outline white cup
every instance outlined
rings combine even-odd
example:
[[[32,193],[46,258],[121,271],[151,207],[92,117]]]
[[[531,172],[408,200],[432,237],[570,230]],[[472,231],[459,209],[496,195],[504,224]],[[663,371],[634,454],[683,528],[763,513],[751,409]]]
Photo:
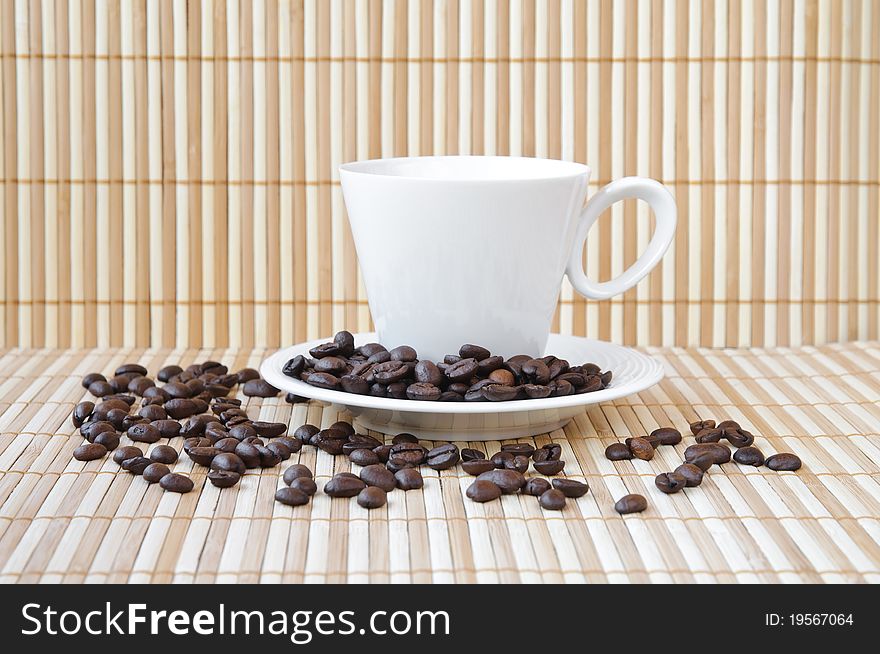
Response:
[[[370,160],[344,164],[340,168],[342,188],[372,314],[381,344],[391,347],[406,344],[416,348],[420,357],[439,360],[465,343],[479,344],[504,357],[520,354],[543,355],[563,276],[567,273],[574,288],[589,299],[607,299],[636,285],[660,260],[673,239],[677,219],[675,201],[667,189],[655,180],[636,177],[623,178],[606,185],[584,206],[591,169],[579,163],[533,158],[482,156],[433,156]],[[646,200],[656,216],[656,230],[646,250],[632,266],[615,279],[599,283],[588,279],[582,265],[583,246],[592,224],[612,203],[631,198]]]

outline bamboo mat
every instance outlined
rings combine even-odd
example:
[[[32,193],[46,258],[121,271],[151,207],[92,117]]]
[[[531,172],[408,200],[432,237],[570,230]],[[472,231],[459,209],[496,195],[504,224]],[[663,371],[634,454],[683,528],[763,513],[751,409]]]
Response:
[[[204,468],[195,470],[196,491],[184,496],[166,492],[122,471],[109,460],[82,463],[71,459],[79,438],[71,435],[70,410],[85,395],[78,382],[86,371],[109,371],[124,361],[138,360],[153,371],[166,362],[218,359],[233,367],[258,364],[267,351],[179,350],[10,350],[0,352],[0,581],[7,583],[277,582],[880,582],[880,342],[868,342],[793,350],[650,349],[665,365],[667,377],[661,384],[637,396],[594,407],[563,429],[537,437],[534,444],[561,443],[568,476],[588,479],[592,491],[560,512],[544,512],[532,496],[508,496],[481,506],[463,497],[471,479],[457,468],[439,473],[426,468],[424,491],[392,492],[387,506],[369,513],[351,500],[333,500],[319,491],[309,506],[293,508],[272,501],[284,467],[299,460],[314,469],[320,483],[350,463],[308,447],[277,469],[249,471],[237,487],[221,491],[205,483]],[[665,497],[653,487],[653,476],[677,465],[690,438],[674,448],[659,448],[654,461],[607,462],[602,453],[609,442],[671,424],[683,430],[696,418],[735,419],[758,436],[756,443],[764,452],[794,451],[805,464],[797,474],[727,465],[713,468],[701,486]],[[247,401],[251,418],[326,425],[344,416],[317,404],[290,406],[279,399]],[[648,496],[647,512],[623,517],[613,511],[613,502],[628,491]],[[188,473],[192,465],[184,454],[174,468]],[[495,452],[499,443],[473,444]]]

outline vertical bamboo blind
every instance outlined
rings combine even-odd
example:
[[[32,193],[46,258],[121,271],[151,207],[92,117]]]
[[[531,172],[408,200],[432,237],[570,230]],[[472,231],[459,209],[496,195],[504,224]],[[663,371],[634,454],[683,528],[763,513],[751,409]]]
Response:
[[[370,324],[335,168],[346,160],[397,155],[472,153],[522,154],[582,161],[594,167],[593,188],[628,173],[656,177],[670,186],[680,207],[680,225],[675,243],[659,268],[635,289],[607,303],[585,302],[564,283],[556,329],[634,344],[777,345],[877,338],[880,309],[880,3],[875,0],[205,0],[0,0],[0,345],[276,346]],[[650,236],[651,218],[644,206],[621,204],[594,229],[585,255],[592,276],[607,279],[633,261]]]

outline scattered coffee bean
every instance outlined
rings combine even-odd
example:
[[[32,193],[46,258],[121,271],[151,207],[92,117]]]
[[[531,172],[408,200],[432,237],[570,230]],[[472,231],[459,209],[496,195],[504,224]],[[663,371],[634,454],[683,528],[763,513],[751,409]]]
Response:
[[[73,453],[74,458],[79,461],[90,461],[102,458],[107,454],[108,450],[103,444],[92,442],[94,443],[85,443],[77,447]]]
[[[405,468],[394,473],[394,477],[396,481],[397,488],[405,491],[419,489],[423,487],[424,483],[423,477],[417,469],[411,468]]]
[[[559,460],[550,460],[546,461],[537,461],[533,463],[534,469],[541,474],[551,476],[559,474],[564,468],[566,462]]]
[[[435,470],[445,470],[450,468],[457,464],[460,459],[459,448],[451,442],[434,448],[427,452],[426,459],[426,464],[431,468]]]
[[[674,472],[680,475],[685,479],[687,487],[692,487],[699,486],[703,479],[704,472],[700,467],[690,463],[684,463],[677,467]]]
[[[630,449],[626,444],[617,442],[610,445],[606,448],[605,453],[606,458],[613,461],[625,460],[629,460],[633,458],[633,455]]]
[[[705,429],[712,429],[716,427],[716,424],[714,420],[701,420],[689,424],[692,434],[697,435],[701,431]]]
[[[650,460],[654,457],[654,448],[647,439],[639,437],[626,439],[626,444],[634,457],[645,461]]]
[[[252,397],[269,398],[276,397],[280,391],[262,379],[250,379],[249,381],[245,382],[242,388],[242,391],[245,396]]]
[[[81,427],[86,420],[88,420],[95,408],[95,404],[90,401],[83,401],[76,405],[73,412],[72,422],[76,428]]]
[[[567,498],[578,498],[586,494],[589,490],[589,486],[587,483],[565,478],[557,478],[552,480],[552,486],[564,494]]]
[[[150,484],[159,482],[164,476],[170,474],[170,470],[167,465],[160,463],[152,463],[143,470],[142,477]]]
[[[726,420],[718,423],[717,428],[722,430],[722,431],[729,428],[734,429],[740,429],[741,427],[739,423],[735,421],[731,420]]]
[[[293,479],[289,486],[304,493],[309,496],[313,496],[317,491],[317,485],[313,478],[307,477],[298,477],[300,478]]]
[[[301,464],[294,464],[287,468],[283,474],[283,482],[289,485],[293,482],[292,481],[298,478],[313,478],[313,473],[309,468]]]
[[[538,500],[541,507],[547,510],[562,510],[566,503],[566,499],[567,495],[562,491],[555,488],[551,488],[540,495],[539,500]]]
[[[331,497],[353,497],[359,494],[366,486],[362,480],[352,475],[347,475],[343,473],[338,473],[327,482],[324,487],[324,492]]]
[[[534,496],[540,496],[544,493],[552,488],[551,483],[546,479],[538,477],[533,477],[528,479],[522,489],[523,493]]]
[[[284,461],[290,458],[291,452],[287,445],[279,441],[273,441],[265,445],[267,450],[268,450],[278,457],[279,461]]]
[[[524,474],[528,471],[529,463],[529,458],[523,455],[516,455],[511,458],[504,461],[504,468],[517,471]],[[555,461],[550,463],[556,463]]]
[[[495,469],[495,465],[491,460],[483,459],[472,459],[474,460],[464,461],[461,464],[462,469],[469,475],[477,476],[487,471]]]
[[[285,433],[287,429],[287,425],[285,423],[277,422],[253,421],[251,425],[258,435],[263,438],[275,438]]]
[[[349,456],[350,461],[358,465],[364,466],[368,466],[381,463],[379,456],[371,449],[360,448],[360,449],[353,450]]]
[[[719,443],[723,436],[723,430],[716,428],[708,428],[702,430],[695,435],[695,439],[697,443]]]
[[[124,460],[121,466],[124,470],[136,475],[141,475],[146,468],[153,463],[151,460],[143,456],[136,456],[132,458]]]
[[[647,501],[644,496],[637,494],[628,494],[618,500],[615,504],[615,510],[620,514],[627,514],[641,512],[647,508]]]
[[[514,470],[504,469],[495,469],[480,474],[477,478],[479,480],[490,481],[499,487],[503,493],[508,494],[514,493],[521,489],[525,484],[525,478],[522,473]]]
[[[734,448],[739,448],[751,446],[753,444],[755,439],[752,433],[742,429],[727,428],[723,430],[723,435]]]
[[[207,477],[211,484],[219,488],[228,488],[233,486],[239,482],[241,475],[236,472],[224,470],[209,470]]]
[[[379,487],[373,486],[368,486],[360,491],[357,496],[357,503],[362,507],[366,509],[375,509],[385,505],[387,501],[387,495],[386,491]]]
[[[552,444],[547,444],[536,450],[532,454],[532,459],[535,461],[545,461],[558,460],[561,458],[562,448],[558,443],[550,443]]]
[[[463,448],[460,452],[461,460],[465,462],[474,460],[487,459],[484,453],[478,450],[470,448]]]
[[[127,433],[128,437],[133,441],[146,443],[150,444],[159,441],[162,437],[161,433],[158,428],[149,423],[138,423],[130,427]]]
[[[678,430],[671,427],[662,427],[651,432],[650,437],[653,439],[657,439],[661,445],[675,445],[681,442],[682,436]]]
[[[470,485],[466,491],[467,497],[476,502],[482,503],[498,499],[502,494],[502,489],[491,480],[478,478]]]
[[[142,456],[142,451],[138,448],[134,446],[127,446],[116,449],[113,456],[113,461],[119,465],[121,465],[125,460],[137,457]]]
[[[801,468],[802,463],[799,457],[791,453],[781,453],[772,455],[765,460],[764,465],[772,470],[779,471],[795,471]]]
[[[381,464],[375,464],[364,467],[360,472],[360,479],[369,486],[375,486],[380,488],[387,492],[392,491],[396,486],[395,472],[394,474]]]
[[[260,379],[260,374],[256,369],[250,368],[245,368],[235,373],[239,384],[245,384],[248,382]]]
[[[530,458],[536,450],[530,443],[514,443],[501,446],[501,451],[511,453],[515,455],[523,455]]]
[[[82,383],[82,387],[88,389],[93,383],[98,382],[105,382],[107,381],[105,376],[99,373],[89,373],[83,377]]]
[[[761,451],[757,447],[747,446],[736,450],[733,455],[733,459],[739,464],[758,467],[764,464],[765,459]]]
[[[114,432],[100,432],[91,443],[103,445],[108,451],[113,451],[118,447],[120,442],[119,435]]]
[[[240,474],[244,474],[247,468],[242,459],[235,454],[229,453],[219,453],[212,457],[209,465],[212,470],[223,470],[236,472]]]
[[[707,454],[711,456],[715,464],[722,464],[731,460],[731,449],[724,445],[719,443],[699,443],[686,448],[684,454],[686,462],[693,463],[693,459],[700,454]]]
[[[297,489],[289,487],[282,487],[275,492],[275,500],[283,504],[290,506],[300,506],[308,504],[309,500],[309,495]]]
[[[683,489],[687,484],[687,480],[682,474],[675,472],[671,472],[667,473],[661,473],[655,477],[655,486],[664,493],[671,494],[676,493]]]

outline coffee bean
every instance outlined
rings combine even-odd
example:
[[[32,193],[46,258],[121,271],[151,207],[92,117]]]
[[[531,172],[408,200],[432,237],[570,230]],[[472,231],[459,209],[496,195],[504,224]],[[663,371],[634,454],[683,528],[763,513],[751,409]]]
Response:
[[[327,482],[324,487],[324,492],[331,497],[353,497],[359,494],[366,486],[362,480],[352,475],[347,475],[343,473],[338,473]]]
[[[714,420],[701,420],[694,422],[689,425],[692,434],[696,436],[701,431],[705,429],[712,429],[716,427],[716,424]]]
[[[122,469],[136,475],[141,475],[146,468],[153,463],[151,460],[143,456],[136,456],[132,458],[124,460],[121,465]]]
[[[704,471],[699,467],[691,463],[684,463],[677,467],[674,472],[682,476],[686,481],[686,487],[692,487],[699,486],[703,479]]]
[[[162,437],[161,433],[158,428],[149,423],[138,423],[130,427],[127,433],[128,437],[133,441],[147,443],[154,443],[160,440]]]
[[[524,379],[529,383],[539,385],[547,385],[550,380],[550,372],[548,367],[544,362],[539,359],[533,359],[523,363],[521,371]]]
[[[802,464],[800,458],[793,454],[789,453],[781,453],[772,455],[765,460],[764,465],[774,471],[795,471],[801,468]]]
[[[727,428],[723,431],[723,435],[734,448],[739,448],[751,446],[754,442],[754,435],[746,430],[740,429]]]
[[[512,461],[515,456],[513,453],[501,451],[493,454],[490,458],[490,460],[496,468],[505,468],[508,461]]]
[[[108,450],[103,444],[97,443],[84,443],[76,448],[73,453],[74,458],[79,461],[90,461],[102,458],[107,454]]]
[[[461,464],[462,469],[468,474],[473,476],[477,476],[485,472],[495,469],[495,465],[491,460],[483,459],[472,459],[474,460],[464,461]]]
[[[561,458],[562,450],[561,446],[557,443],[549,443],[536,450],[532,455],[532,459],[538,461],[543,461],[558,460]]]
[[[544,493],[552,488],[551,483],[546,479],[538,477],[533,477],[528,479],[522,489],[523,493],[534,496],[540,496]]]
[[[241,475],[237,472],[222,470],[209,470],[207,477],[211,484],[219,488],[228,488],[233,486],[239,482]]]
[[[690,463],[701,469],[704,473],[715,464],[715,457],[709,453],[704,452],[695,455],[687,462]]]
[[[723,430],[716,428],[710,428],[702,430],[695,435],[695,439],[697,443],[717,443],[723,438]]]
[[[636,458],[647,461],[652,459],[654,455],[654,448],[647,439],[638,437],[627,439],[626,443],[632,455]]]
[[[589,490],[589,485],[585,482],[580,482],[575,480],[564,478],[557,478],[552,480],[552,486],[563,493],[567,498],[578,498],[586,494]]]
[[[374,365],[367,380],[371,377],[377,382],[387,385],[397,382],[405,378],[409,374],[410,368],[405,362],[394,360]]]
[[[757,447],[747,446],[736,450],[733,455],[733,459],[739,464],[758,467],[764,464],[765,459],[761,451]]]
[[[218,453],[210,460],[210,468],[213,470],[223,470],[236,472],[243,475],[246,471],[247,467],[240,457],[233,453]]]
[[[152,463],[145,468],[142,474],[143,478],[150,484],[159,482],[164,476],[170,473],[168,466],[162,463]]]
[[[314,368],[315,372],[322,373],[327,373],[338,376],[340,373],[344,373],[347,368],[347,364],[345,360],[339,357],[333,356],[329,356],[320,359],[315,362]]]
[[[260,467],[261,461],[260,452],[256,445],[250,444],[251,443],[240,442],[236,447],[234,453],[245,465],[249,469]]]
[[[222,453],[218,448],[209,446],[192,447],[187,453],[188,457],[195,463],[204,466],[210,466],[214,458]]]
[[[426,456],[426,464],[431,468],[435,470],[445,470],[451,468],[459,462],[460,458],[459,449],[456,445],[450,443],[435,447],[429,451]]]
[[[539,500],[538,500],[541,507],[547,510],[562,510],[565,505],[567,496],[562,491],[552,488],[540,495]]]
[[[250,368],[243,368],[235,373],[239,384],[245,384],[251,381],[260,379],[260,374],[256,369]]]
[[[137,457],[142,456],[142,451],[138,448],[134,446],[127,446],[116,449],[113,456],[113,461],[119,465],[121,465],[125,460]]]
[[[310,398],[292,393],[287,393],[285,397],[285,402],[291,404],[295,404],[309,402]]]
[[[177,421],[171,420],[158,420],[150,424],[159,431],[161,438],[171,439],[179,435],[181,425]]]
[[[274,441],[266,444],[265,448],[278,458],[278,462],[284,461],[290,458],[291,453],[287,446],[277,441]]]
[[[128,385],[126,390],[138,396],[142,396],[146,389],[154,386],[156,384],[149,377],[138,377],[131,380]]]
[[[529,458],[523,455],[516,455],[509,459],[504,460],[504,468],[517,471],[524,474],[528,470],[529,464]]]
[[[549,386],[534,384],[525,384],[520,387],[522,391],[529,399],[541,399],[551,396],[552,390]]]
[[[432,361],[426,360],[422,360],[417,363],[413,371],[416,382],[429,384],[438,387],[442,384],[444,378],[442,373]]]
[[[313,478],[305,477],[300,477],[293,480],[290,484],[290,488],[297,490],[304,493],[309,496],[315,495],[317,491],[317,485]]]
[[[81,435],[90,441],[94,441],[94,438],[99,434],[103,432],[111,432],[115,433],[116,431],[115,427],[110,423],[105,421],[100,421],[94,422],[86,422],[80,429]]]
[[[189,477],[176,473],[165,474],[160,480],[159,485],[166,491],[178,493],[187,493],[193,490],[194,486],[194,482]]]
[[[170,365],[164,367],[158,372],[157,377],[158,380],[164,383],[170,381],[174,377],[184,371],[180,366],[176,365]]]
[[[413,362],[417,360],[417,353],[415,349],[409,346],[403,345],[398,347],[397,347],[390,350],[391,359],[395,361],[408,362]]]
[[[308,467],[302,464],[293,464],[284,471],[283,478],[284,483],[290,485],[295,479],[302,478],[313,478],[313,474]]]
[[[379,508],[385,505],[387,501],[387,492],[381,488],[374,486],[368,486],[359,492],[357,496],[357,503],[362,507],[366,509],[374,509]]]
[[[740,429],[741,427],[739,423],[735,421],[731,420],[724,420],[717,425],[717,428],[722,430],[722,431],[729,428],[734,429]]]
[[[623,460],[629,460],[633,458],[633,455],[629,447],[628,447],[623,443],[614,443],[608,446],[605,451],[605,455],[608,460],[616,461]]]
[[[159,400],[163,403],[172,399],[171,395],[163,388],[157,387],[151,387],[146,390],[143,395],[144,401],[145,403],[149,400]]]
[[[113,432],[100,432],[91,443],[102,445],[109,451],[115,450],[119,445],[120,441],[118,433]]]
[[[305,424],[294,430],[293,437],[304,444],[309,444],[312,437],[316,435],[320,432],[319,428],[310,424]]]
[[[502,494],[502,489],[492,481],[488,479],[481,479],[479,478],[470,485],[466,491],[467,497],[476,502],[482,503],[498,499]]]
[[[242,388],[242,393],[246,396],[250,397],[269,398],[276,397],[280,391],[262,379],[252,379],[246,382],[245,382]]]
[[[529,457],[536,451],[535,447],[528,443],[509,443],[501,446],[501,452],[509,452],[515,455],[523,455]]]
[[[363,395],[369,394],[370,386],[368,382],[362,377],[355,375],[346,375],[339,378],[339,383],[344,391],[348,393]]]
[[[500,369],[504,361],[502,356],[491,356],[481,360],[478,360],[477,369],[477,375],[488,377],[493,372]]]
[[[155,421],[165,420],[169,417],[163,406],[159,405],[148,405],[143,407],[138,411],[138,415],[152,422]]]
[[[394,477],[396,482],[397,487],[404,491],[418,489],[422,488],[424,484],[423,478],[421,474],[417,469],[411,468],[401,469],[394,473]]]
[[[249,438],[253,438],[257,437],[257,432],[250,423],[239,423],[228,430],[228,437],[235,438],[238,440],[242,441]]]
[[[722,464],[731,460],[731,450],[726,446],[719,443],[699,443],[686,448],[684,454],[686,462],[693,463],[693,458],[700,454],[708,454],[712,456],[714,464]]]
[[[390,472],[386,467],[381,464],[375,464],[364,467],[360,472],[360,479],[369,486],[375,486],[381,488],[388,493],[396,487],[396,481],[394,473]]]
[[[331,429],[327,429],[319,432],[313,439],[313,444],[320,449],[332,455],[338,455],[343,453],[344,444],[348,440],[348,436],[336,430]]]
[[[275,443],[283,444],[287,448],[289,453],[292,454],[299,452],[301,450],[302,444],[300,440],[287,436],[282,436],[275,439]]]
[[[468,383],[478,370],[477,361],[473,358],[464,358],[450,365],[445,369],[444,374],[449,382],[456,383]]]
[[[361,448],[362,449],[357,449],[351,452],[349,456],[350,461],[361,466],[368,466],[380,463],[380,458],[373,450]]]
[[[308,504],[309,500],[309,495],[296,488],[286,487],[282,487],[276,491],[275,496],[276,501],[289,506],[300,506]]]
[[[474,460],[485,459],[486,457],[484,453],[478,450],[470,448],[463,448],[460,452],[460,456],[463,462],[470,461]]]
[[[73,424],[77,428],[81,427],[84,422],[90,417],[95,407],[94,403],[90,401],[83,401],[76,405],[73,412],[72,419]]]
[[[479,480],[487,480],[497,485],[506,494],[515,493],[525,485],[525,478],[522,473],[514,470],[504,469],[495,469],[480,474],[477,478]]]
[[[497,384],[508,386],[515,386],[516,382],[515,376],[508,369],[500,368],[495,370],[488,374],[488,379]]]
[[[83,377],[81,384],[84,388],[88,389],[93,383],[98,382],[105,382],[107,381],[105,376],[99,373],[89,373]]]
[[[490,383],[481,389],[482,395],[486,400],[494,402],[508,401],[516,399],[520,390],[516,387],[499,384]]]
[[[286,423],[278,422],[254,421],[251,424],[252,427],[260,437],[267,438],[274,438],[280,436],[286,432],[287,428]]]
[[[687,479],[681,474],[676,472],[660,473],[655,478],[655,486],[662,492],[668,494],[676,493],[683,489],[687,484]]]
[[[678,430],[671,427],[662,427],[651,432],[650,437],[659,441],[660,444],[665,445],[675,445],[681,442],[682,436]]]
[[[418,438],[412,434],[408,433],[401,433],[393,437],[392,441],[392,445],[397,445],[401,443],[407,443],[418,444],[419,442]]]
[[[178,458],[178,453],[176,449],[167,445],[159,445],[151,450],[149,457],[152,460],[159,463],[168,464],[174,463]]]
[[[186,398],[175,398],[165,402],[164,407],[169,417],[178,420],[195,415],[199,412],[199,406],[194,400]]]
[[[426,383],[416,383],[406,386],[406,397],[411,400],[432,401],[438,400],[442,392],[440,389],[432,384]]]
[[[533,463],[535,470],[541,474],[549,476],[558,475],[564,468],[566,462],[559,460],[550,460],[546,461],[539,461]]]
[[[389,455],[389,462],[393,461],[399,464],[408,464],[412,466],[422,465],[425,461],[427,450],[417,443],[402,442],[392,445]]]
[[[627,514],[641,512],[647,508],[647,501],[644,496],[637,494],[629,494],[616,501],[614,509],[620,514]]]
[[[472,358],[478,361],[488,358],[491,354],[489,350],[478,345],[466,344],[459,349],[459,356],[463,359]]]

